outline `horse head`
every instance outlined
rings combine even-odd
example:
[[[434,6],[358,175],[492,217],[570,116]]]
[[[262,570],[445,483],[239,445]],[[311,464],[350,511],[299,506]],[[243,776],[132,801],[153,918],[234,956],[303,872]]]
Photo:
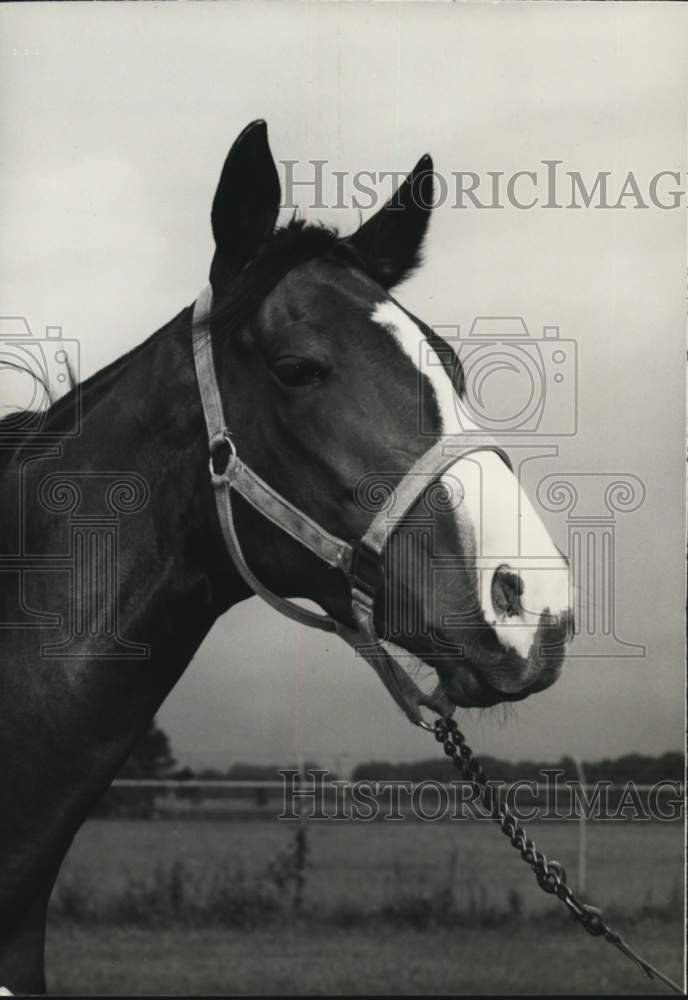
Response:
[[[264,122],[253,123],[237,138],[225,162],[211,212],[216,251],[209,274],[214,298],[209,320],[217,379],[232,443],[243,462],[292,505],[338,539],[361,540],[382,507],[393,517],[398,485],[437,441],[460,437],[467,425],[461,364],[431,327],[403,307],[390,292],[418,266],[431,211],[433,188],[432,159],[424,155],[391,200],[351,236],[295,221],[276,229],[281,193]],[[413,504],[394,520],[385,542],[381,571],[384,579],[373,604],[375,628],[401,654],[412,654],[437,671],[443,702],[470,707],[517,700],[549,686],[559,675],[572,626],[567,559],[559,552],[503,455],[487,442],[443,463],[441,474],[428,474],[413,495]],[[239,497],[234,515],[245,561],[262,585],[278,595],[314,600],[344,629],[352,628],[351,581]]]

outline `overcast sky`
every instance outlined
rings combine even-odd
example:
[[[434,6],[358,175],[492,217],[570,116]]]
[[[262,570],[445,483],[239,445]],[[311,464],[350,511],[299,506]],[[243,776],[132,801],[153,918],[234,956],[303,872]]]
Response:
[[[686,172],[685,8],[660,5],[245,5],[2,5],[0,12],[0,135],[1,151],[0,313],[26,316],[35,333],[53,323],[81,344],[81,376],[90,374],[150,334],[196,295],[205,283],[212,250],[208,215],[221,164],[235,135],[254,117],[266,118],[275,159],[297,161],[297,176],[308,177],[308,159],[326,159],[328,170],[406,171],[428,150],[440,173],[503,171],[536,171],[541,195],[546,159],[557,159],[590,182],[606,170],[614,202],[630,170],[647,202],[649,182],[662,170]],[[645,658],[573,658],[558,684],[510,712],[462,713],[464,727],[477,749],[514,758],[571,754],[589,757],[683,746],[685,209],[621,209],[457,209],[450,198],[434,213],[424,267],[398,294],[402,302],[429,323],[469,325],[475,316],[523,315],[533,334],[553,324],[578,347],[578,426],[576,435],[555,439],[560,454],[530,467],[531,496],[544,474],[574,472],[635,474],[648,492],[639,510],[617,516],[616,612],[618,637],[648,647]],[[253,598],[219,621],[159,715],[180,757],[196,764],[253,758],[282,761],[298,753],[343,768],[363,758],[432,756],[435,744],[403,719],[371,670],[338,641],[294,625]],[[351,230],[359,214],[349,207],[306,213]],[[565,515],[546,514],[547,525],[562,548],[568,546]],[[307,206],[310,191],[299,188],[295,201]]]

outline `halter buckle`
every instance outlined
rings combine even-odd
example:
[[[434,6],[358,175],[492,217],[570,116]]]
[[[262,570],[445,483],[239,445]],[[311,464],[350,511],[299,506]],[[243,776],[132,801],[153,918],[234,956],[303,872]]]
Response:
[[[352,559],[349,574],[352,586],[362,592],[372,600],[384,582],[384,574],[379,554],[362,541],[358,541],[352,545]]]
[[[223,485],[226,481],[226,475],[227,469],[230,463],[237,455],[236,448],[230,436],[228,428],[224,428],[222,431],[218,432],[211,437],[209,441],[209,468],[211,481],[213,485],[217,487]],[[220,455],[221,450],[228,450],[227,458],[222,472],[218,472],[216,468],[216,460]]]

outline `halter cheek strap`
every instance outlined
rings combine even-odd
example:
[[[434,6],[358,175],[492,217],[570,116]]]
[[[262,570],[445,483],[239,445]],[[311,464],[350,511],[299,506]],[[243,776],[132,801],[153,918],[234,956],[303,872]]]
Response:
[[[332,567],[348,572],[352,556],[351,546],[327,532],[314,521],[287,501],[239,459],[229,431],[225,426],[223,409],[216,375],[209,324],[205,321],[212,303],[212,291],[209,285],[195,302],[193,313],[193,349],[196,371],[209,441],[210,458],[209,467],[222,532],[228,552],[236,568],[249,587],[279,612],[301,623],[330,632],[336,632],[338,623],[328,615],[311,611],[275,594],[262,584],[248,566],[236,532],[231,494],[236,491],[258,511]],[[230,457],[222,474],[216,473],[214,467],[215,456],[224,447],[228,448]]]
[[[280,613],[303,624],[337,634],[374,668],[394,699],[412,723],[432,729],[423,719],[420,709],[423,705],[443,716],[451,715],[454,709],[439,685],[432,695],[425,695],[408,675],[400,660],[410,669],[425,665],[420,659],[378,636],[374,620],[375,599],[383,584],[383,551],[390,535],[413,506],[431,479],[437,479],[460,458],[477,451],[494,450],[509,464],[507,456],[490,442],[459,448],[451,437],[441,438],[416,462],[395,489],[395,513],[392,519],[384,509],[377,513],[360,542],[352,544],[334,536],[283,497],[241,461],[224,421],[224,413],[215,369],[208,316],[212,305],[212,289],[207,287],[194,304],[192,325],[194,360],[209,442],[209,467],[221,529],[227,550],[237,570],[250,588]],[[263,585],[247,564],[236,531],[232,501],[233,492],[237,492],[262,515],[332,568],[344,573],[349,583],[354,628],[347,627],[326,614],[314,612],[276,594]],[[220,450],[229,452],[224,471],[218,474],[214,464]]]

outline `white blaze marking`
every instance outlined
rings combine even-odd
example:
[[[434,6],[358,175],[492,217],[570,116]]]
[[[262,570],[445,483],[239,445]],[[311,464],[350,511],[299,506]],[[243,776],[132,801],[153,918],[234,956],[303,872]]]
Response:
[[[541,519],[514,475],[495,452],[484,450],[458,460],[441,478],[451,493],[456,494],[456,479],[462,484],[463,500],[454,512],[462,538],[473,540],[481,606],[486,619],[493,627],[502,645],[515,649],[525,659],[529,655],[542,612],[558,615],[570,608],[568,565],[552,541]],[[392,334],[401,348],[432,385],[440,415],[442,434],[460,434],[480,430],[469,418],[438,355],[414,321],[390,299],[375,306],[371,318]],[[492,599],[492,583],[495,570],[502,565],[519,574],[524,586],[521,598],[523,613],[509,618],[495,609]]]

